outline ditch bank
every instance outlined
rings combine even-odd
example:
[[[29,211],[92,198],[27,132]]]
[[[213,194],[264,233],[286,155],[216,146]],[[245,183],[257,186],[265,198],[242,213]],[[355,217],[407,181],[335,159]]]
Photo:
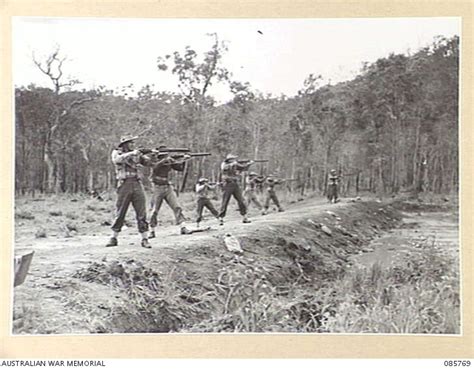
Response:
[[[76,271],[70,278],[90,290],[99,288],[110,293],[110,299],[102,298],[99,308],[88,302],[89,314],[97,316],[89,327],[90,333],[212,332],[329,332],[325,322],[338,315],[337,306],[345,299],[332,287],[339,283],[354,262],[351,256],[373,251],[367,246],[369,242],[401,224],[402,215],[398,209],[402,205],[373,202],[352,202],[331,206],[327,205],[299,212],[293,211],[277,218],[232,228],[232,234],[238,238],[244,251],[239,255],[225,249],[222,234],[208,234],[188,239],[173,247],[162,247],[154,258],[137,257],[112,260],[104,258]]]

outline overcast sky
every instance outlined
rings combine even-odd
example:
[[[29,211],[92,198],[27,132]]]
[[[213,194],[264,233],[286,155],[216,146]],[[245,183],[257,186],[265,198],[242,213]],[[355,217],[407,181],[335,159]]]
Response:
[[[51,83],[32,62],[32,52],[39,58],[47,56],[58,45],[68,60],[64,68],[65,74],[82,82],[81,88],[91,88],[101,85],[114,89],[133,83],[137,88],[150,83],[157,90],[177,92],[177,79],[169,72],[159,72],[156,66],[156,57],[183,50],[188,45],[199,52],[209,50],[213,40],[205,34],[217,33],[221,40],[227,41],[229,49],[223,59],[224,64],[232,74],[234,80],[250,83],[253,89],[277,96],[281,94],[293,97],[302,86],[304,79],[310,74],[321,74],[325,80],[334,83],[353,78],[358,72],[363,62],[372,62],[391,53],[402,53],[413,52],[431,43],[436,35],[449,37],[460,34],[460,18],[404,18],[328,19],[129,19],[107,18],[59,18],[15,17],[13,23],[13,61],[14,85],[25,86],[31,83],[51,87]],[[219,101],[224,101],[230,97],[227,88],[215,86],[210,92]]]

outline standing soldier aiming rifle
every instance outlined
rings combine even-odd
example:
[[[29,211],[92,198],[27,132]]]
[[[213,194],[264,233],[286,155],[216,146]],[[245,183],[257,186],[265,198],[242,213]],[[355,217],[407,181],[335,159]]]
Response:
[[[221,165],[221,170],[223,186],[222,188],[223,194],[220,212],[219,214],[220,224],[223,225],[223,220],[226,214],[227,208],[232,195],[238,203],[239,211],[243,218],[242,223],[251,223],[247,216],[247,208],[239,185],[240,175],[241,172],[248,170],[249,166],[255,162],[251,160],[237,161],[238,156],[229,153]]]
[[[244,197],[248,208],[252,202],[256,205],[259,211],[262,211],[263,207],[259,201],[256,193],[258,185],[263,183],[265,181],[265,177],[261,176],[254,172],[250,172],[246,179],[246,187],[244,193]]]
[[[209,192],[215,190],[219,184],[217,183],[210,184],[207,178],[199,178],[197,185],[196,183],[197,205],[197,220],[196,218],[197,227],[198,229],[202,218],[202,214],[205,207],[219,220],[219,213],[214,207],[209,197]]]
[[[279,212],[283,212],[284,210],[281,206],[277,196],[274,188],[275,186],[283,183],[288,180],[282,179],[278,179],[273,175],[268,175],[265,183],[266,185],[266,195],[264,207],[263,215],[266,215],[270,205],[270,201],[273,201],[274,203],[277,207]]]
[[[118,235],[123,225],[128,208],[131,202],[135,211],[139,233],[141,234],[141,246],[145,248],[151,248],[148,239],[148,224],[146,220],[146,201],[144,189],[141,182],[139,170],[142,165],[151,166],[151,160],[140,151],[134,149],[134,141],[138,138],[133,136],[122,136],[117,148],[112,151],[112,161],[115,167],[117,187],[116,215],[112,227],[113,235],[105,247],[112,247],[118,245]]]
[[[328,181],[328,199],[330,203],[336,203],[338,200],[338,191],[339,183],[341,176],[337,175],[336,169],[332,169],[329,176]]]
[[[173,158],[165,146],[160,146],[155,154],[155,159],[150,179],[153,184],[153,208],[150,223],[151,229],[150,238],[156,237],[155,230],[159,211],[164,200],[172,210],[174,214],[176,224],[180,227],[180,234],[188,234],[192,232],[186,228],[185,221],[181,206],[180,206],[174,189],[172,185],[169,181],[169,174],[171,170],[179,171],[180,172],[184,171],[185,163],[191,156],[187,154],[180,154],[180,158]]]

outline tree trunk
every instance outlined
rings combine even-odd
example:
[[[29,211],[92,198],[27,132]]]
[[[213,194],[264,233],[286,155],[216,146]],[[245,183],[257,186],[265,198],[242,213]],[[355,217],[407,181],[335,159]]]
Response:
[[[47,170],[46,181],[44,185],[44,188],[46,193],[50,193],[53,191],[54,185],[54,178],[55,180],[54,173],[55,167],[51,157],[50,148],[49,150],[49,145],[48,143],[44,153],[44,161],[46,165]]]

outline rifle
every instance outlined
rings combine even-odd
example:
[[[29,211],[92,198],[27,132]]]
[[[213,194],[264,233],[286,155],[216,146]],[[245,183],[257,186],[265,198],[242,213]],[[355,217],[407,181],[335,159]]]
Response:
[[[209,153],[204,152],[200,153],[187,153],[172,155],[172,158],[175,159],[179,159],[184,158],[185,155],[187,155],[191,157],[199,157],[210,156],[213,154]]]
[[[293,181],[297,181],[297,179],[293,178],[289,178],[285,179],[281,179],[281,181],[289,182]]]
[[[256,163],[261,163],[270,161],[267,159],[257,159],[253,160],[249,159],[247,160],[238,160],[237,162],[240,164],[247,164],[251,162]]]
[[[191,150],[187,148],[158,148],[154,149],[146,148],[139,148],[138,151],[139,151],[143,154],[148,154],[157,155],[161,154],[178,153],[189,153]]]
[[[187,153],[191,151],[191,149],[187,148],[157,148],[156,151],[164,153]]]

